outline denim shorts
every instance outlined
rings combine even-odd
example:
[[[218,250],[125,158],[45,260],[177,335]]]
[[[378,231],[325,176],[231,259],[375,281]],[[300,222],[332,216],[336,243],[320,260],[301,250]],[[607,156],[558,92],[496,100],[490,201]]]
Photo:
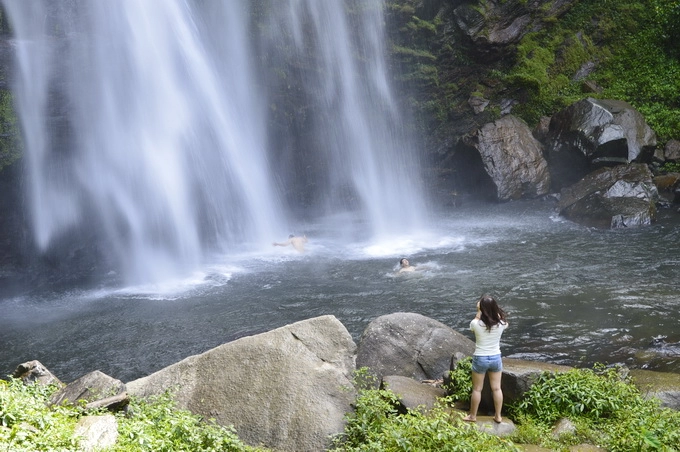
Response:
[[[484,374],[487,372],[501,372],[503,368],[502,363],[501,354],[486,356],[480,356],[474,355],[472,361],[472,371],[479,374]]]

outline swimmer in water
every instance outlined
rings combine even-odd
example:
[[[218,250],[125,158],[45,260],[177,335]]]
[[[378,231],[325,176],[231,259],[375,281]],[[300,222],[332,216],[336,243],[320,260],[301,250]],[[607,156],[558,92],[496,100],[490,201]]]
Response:
[[[281,243],[273,242],[272,246],[280,246],[284,247],[290,245],[294,248],[299,252],[304,252],[305,250],[304,245],[308,240],[305,234],[301,237],[293,235],[295,234],[290,234],[287,241]]]
[[[400,269],[399,267],[398,273],[408,272],[412,272],[416,270],[415,266],[410,265],[409,261],[405,258],[401,258],[399,262]]]

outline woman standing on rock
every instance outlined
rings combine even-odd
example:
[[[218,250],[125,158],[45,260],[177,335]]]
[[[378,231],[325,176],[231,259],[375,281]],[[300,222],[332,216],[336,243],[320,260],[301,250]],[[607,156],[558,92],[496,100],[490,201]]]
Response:
[[[462,419],[469,422],[475,422],[481,398],[485,375],[488,373],[492,392],[495,412],[494,421],[499,424],[502,420],[501,413],[503,402],[503,394],[501,389],[502,361],[500,347],[500,338],[508,325],[505,312],[498,306],[497,302],[492,296],[485,294],[478,300],[476,317],[471,321],[470,326],[475,335],[476,345],[472,361],[472,388],[470,408],[470,413]]]

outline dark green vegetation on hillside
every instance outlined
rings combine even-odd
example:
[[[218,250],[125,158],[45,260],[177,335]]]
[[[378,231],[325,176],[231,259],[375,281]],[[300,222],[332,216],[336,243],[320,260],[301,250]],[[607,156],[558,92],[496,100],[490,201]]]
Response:
[[[421,2],[410,0],[388,0],[393,58],[404,72],[400,82],[417,114],[419,131],[426,137],[443,134],[443,129],[462,119],[470,96],[480,96],[492,101],[490,110],[479,118],[480,123],[498,119],[501,99],[513,99],[519,102],[511,111],[534,126],[542,116],[549,116],[575,101],[588,96],[628,101],[643,114],[652,128],[656,131],[662,144],[670,138],[680,138],[680,48],[677,44],[680,37],[680,3],[676,0],[583,0],[576,3],[564,16],[544,18],[541,30],[525,35],[519,43],[498,55],[481,55],[466,39],[455,31],[452,6],[443,5],[440,10],[415,9]],[[598,92],[583,88],[588,80],[602,89]]]

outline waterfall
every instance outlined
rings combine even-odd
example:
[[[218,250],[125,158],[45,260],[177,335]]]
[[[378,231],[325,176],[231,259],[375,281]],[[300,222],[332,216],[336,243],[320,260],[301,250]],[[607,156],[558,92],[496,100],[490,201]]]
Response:
[[[267,29],[272,30],[269,45],[277,49],[276,55],[281,55],[283,49],[293,48],[293,61],[303,61],[313,55],[312,67],[302,68],[298,73],[304,95],[314,107],[313,132],[317,156],[323,160],[320,190],[322,201],[329,212],[358,209],[369,228],[368,235],[376,238],[402,232],[411,232],[422,227],[427,210],[424,206],[419,163],[390,83],[391,74],[386,59],[383,0],[320,1],[312,0],[292,0],[273,18]]]
[[[355,211],[374,236],[396,229],[416,227],[424,213],[417,163],[390,87],[384,48],[382,2],[377,0],[332,1],[282,0],[270,3],[235,0],[217,2],[170,0],[147,1],[131,0],[102,1],[2,0],[15,34],[17,74],[13,90],[24,135],[30,213],[36,245],[44,251],[74,230],[92,230],[127,282],[155,281],[183,274],[202,264],[209,254],[266,245],[296,222],[285,196],[300,179],[299,170],[313,152],[315,179],[324,183],[309,188],[315,215],[328,215],[342,210]],[[297,65],[287,58],[311,61],[312,69],[300,70],[295,81],[314,112],[306,142],[284,127],[272,131],[272,111],[286,83],[280,69]],[[307,143],[306,151],[282,150],[281,143]]]

